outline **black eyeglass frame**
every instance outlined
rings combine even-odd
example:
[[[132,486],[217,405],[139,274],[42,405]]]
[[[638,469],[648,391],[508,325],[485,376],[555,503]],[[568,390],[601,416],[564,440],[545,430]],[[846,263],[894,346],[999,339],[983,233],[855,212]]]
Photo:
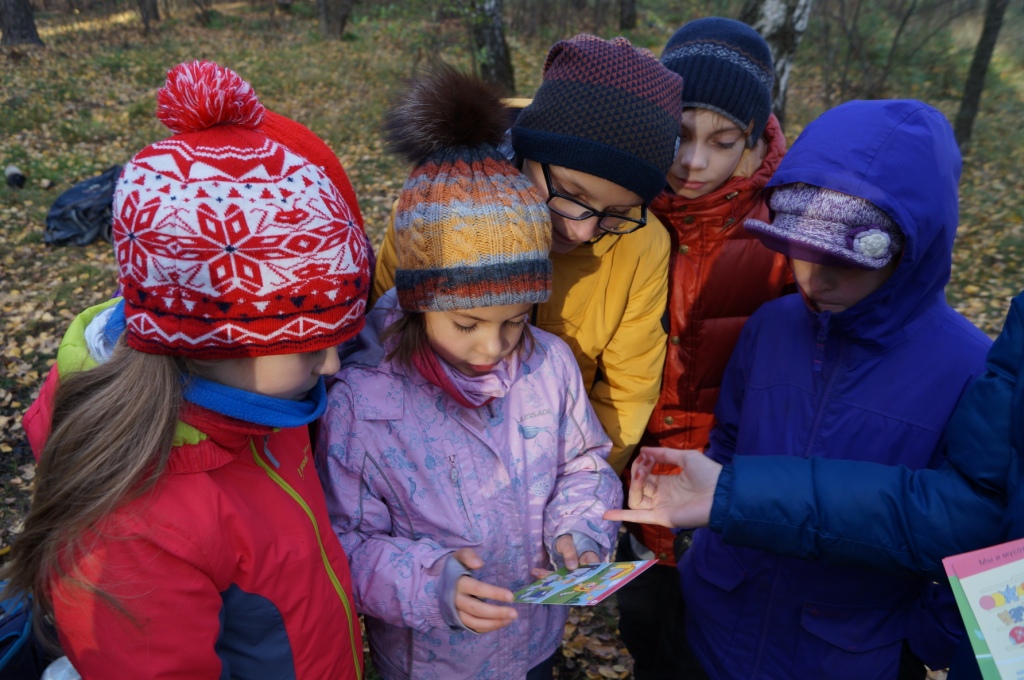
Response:
[[[574,221],[582,221],[596,216],[598,220],[597,225],[603,232],[618,235],[633,233],[647,224],[647,203],[641,203],[641,214],[639,218],[634,218],[615,213],[599,211],[584,203],[555,189],[552,182],[548,163],[540,163],[548,194],[546,204],[551,211],[566,219]],[[576,216],[566,214],[551,205],[551,201],[556,198],[560,198],[580,207],[584,210],[584,214]],[[606,217],[632,224],[631,228],[625,230],[608,228],[601,223]]]

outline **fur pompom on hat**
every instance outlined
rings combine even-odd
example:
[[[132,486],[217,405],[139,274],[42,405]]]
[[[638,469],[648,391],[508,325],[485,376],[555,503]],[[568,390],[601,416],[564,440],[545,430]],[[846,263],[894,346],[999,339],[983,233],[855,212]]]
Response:
[[[512,128],[512,145],[517,155],[525,159],[567,168],[602,178],[638,194],[644,202],[650,202],[664,187],[666,174],[673,160],[681,123],[683,79],[660,64],[651,52],[635,47],[622,36],[609,41],[590,35],[582,34],[555,44],[548,54],[543,73],[543,81],[530,105],[523,109]]]
[[[355,198],[339,165],[331,171],[347,185],[338,190],[325,170],[302,155],[305,149],[291,147],[274,139],[308,139],[312,132],[287,118],[266,112],[249,84],[232,71],[204,60],[179,65],[168,73],[167,84],[159,91],[157,117],[177,134],[144,148],[125,166],[114,194],[114,241],[124,295],[128,345],[142,352],[206,359],[218,359],[316,351],[346,341],[362,328],[369,280],[367,247]]]
[[[773,191],[769,199],[772,218],[771,224],[755,220],[747,220],[744,227],[756,235],[766,247],[796,259],[828,266],[849,267],[871,270],[882,269],[903,251],[904,237],[899,228],[887,214],[867,200],[847,194],[802,183],[781,185]]]
[[[414,78],[398,104],[390,108],[383,119],[387,148],[415,165],[398,198],[394,218],[397,259],[395,283],[401,309],[413,312],[460,310],[482,307],[546,301],[550,293],[551,279],[550,245],[551,225],[547,206],[529,180],[498,151],[508,116],[497,92],[483,82],[440,62]]]
[[[762,135],[771,112],[774,79],[773,60],[769,46],[760,34],[745,23],[722,17],[709,17],[691,21],[676,31],[666,45],[660,62],[683,78],[682,106],[712,110],[726,117],[747,134],[748,145],[752,146]]]

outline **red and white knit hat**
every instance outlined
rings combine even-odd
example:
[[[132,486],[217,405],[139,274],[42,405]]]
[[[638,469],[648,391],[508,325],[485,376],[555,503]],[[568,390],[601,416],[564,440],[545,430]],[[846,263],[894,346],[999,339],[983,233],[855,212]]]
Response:
[[[199,60],[173,68],[158,95],[157,117],[177,134],[144,148],[125,166],[114,196],[114,240],[126,308],[128,345],[142,352],[211,359],[309,352],[339,344],[362,329],[369,280],[367,244],[350,185],[339,190],[320,166],[274,139],[288,139],[280,133],[270,136],[261,128],[265,113],[250,85],[229,69]],[[276,116],[276,127],[298,124]]]

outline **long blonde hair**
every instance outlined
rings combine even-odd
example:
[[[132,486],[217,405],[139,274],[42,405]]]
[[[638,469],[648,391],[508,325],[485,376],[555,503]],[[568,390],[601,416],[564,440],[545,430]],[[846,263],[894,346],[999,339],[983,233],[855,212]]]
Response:
[[[22,595],[31,593],[37,634],[46,639],[43,623],[53,615],[50,587],[56,579],[69,579],[119,607],[114,599],[86,581],[75,565],[88,531],[95,531],[99,521],[123,503],[148,491],[166,467],[176,428],[186,370],[184,359],[142,353],[129,348],[121,337],[108,363],[61,378],[54,402],[50,435],[40,456],[31,508],[11,553],[13,558],[0,570],[0,578],[10,579],[7,594]]]

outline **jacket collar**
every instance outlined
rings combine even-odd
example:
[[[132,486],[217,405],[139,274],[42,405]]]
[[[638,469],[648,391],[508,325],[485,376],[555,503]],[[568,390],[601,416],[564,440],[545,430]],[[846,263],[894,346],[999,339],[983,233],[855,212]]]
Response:
[[[248,444],[251,438],[267,436],[275,432],[275,428],[244,422],[186,402],[181,411],[173,449],[169,458],[166,473],[171,474],[187,474],[209,471],[226,465],[236,460],[239,456],[248,454]]]

